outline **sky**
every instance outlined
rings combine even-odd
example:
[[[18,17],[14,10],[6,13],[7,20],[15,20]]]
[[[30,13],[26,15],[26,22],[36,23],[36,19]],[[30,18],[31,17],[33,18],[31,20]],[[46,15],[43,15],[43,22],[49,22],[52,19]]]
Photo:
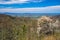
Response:
[[[0,12],[3,13],[7,12],[12,13],[60,13],[60,0],[0,0]]]

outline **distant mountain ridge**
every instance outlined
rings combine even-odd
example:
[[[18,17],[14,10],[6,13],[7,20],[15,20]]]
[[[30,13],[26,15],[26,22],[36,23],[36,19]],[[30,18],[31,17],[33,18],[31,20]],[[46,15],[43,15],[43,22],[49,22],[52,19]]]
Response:
[[[4,14],[13,16],[17,16],[20,17],[18,16],[23,17],[35,17],[46,16],[51,16],[60,15],[60,13],[0,13],[0,14]]]

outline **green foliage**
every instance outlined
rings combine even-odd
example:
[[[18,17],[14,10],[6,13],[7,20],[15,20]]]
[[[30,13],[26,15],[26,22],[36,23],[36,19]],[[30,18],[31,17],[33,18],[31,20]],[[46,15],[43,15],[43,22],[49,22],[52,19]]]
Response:
[[[37,30],[37,20],[34,19],[29,17],[18,17],[6,16],[8,17],[4,16],[6,17],[2,17],[0,21],[0,40],[41,40],[45,37],[47,36],[45,34],[41,34],[41,36],[37,36],[37,32],[36,34]],[[60,37],[60,35],[60,34],[58,33],[57,32],[54,36],[56,36],[57,40],[60,39],[59,37]],[[44,21],[46,22],[41,23],[41,26],[45,26],[48,25],[48,22]],[[59,34],[59,36],[57,35],[57,34]]]

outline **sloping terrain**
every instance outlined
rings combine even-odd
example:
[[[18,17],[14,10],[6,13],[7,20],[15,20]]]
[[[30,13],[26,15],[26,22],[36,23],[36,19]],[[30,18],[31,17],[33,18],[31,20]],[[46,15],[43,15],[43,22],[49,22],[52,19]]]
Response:
[[[32,36],[33,34],[31,35],[30,27],[32,31],[35,30],[35,29],[32,28],[35,28],[36,27],[36,21],[33,19],[30,18],[30,17],[13,17],[8,15],[0,14],[0,40],[30,40],[31,38],[30,36]],[[33,30],[32,29],[33,29]],[[35,33],[35,32],[34,33]]]
[[[60,17],[60,16],[56,17],[55,15],[54,17],[52,16],[53,17],[43,16],[41,17],[36,19],[29,17],[14,17],[9,15],[1,14],[0,15],[0,40],[60,40],[60,24],[59,26],[60,22],[60,19],[59,21]],[[38,19],[40,20],[37,20]],[[59,32],[56,32],[57,31]],[[51,37],[51,38],[50,39],[50,37]]]

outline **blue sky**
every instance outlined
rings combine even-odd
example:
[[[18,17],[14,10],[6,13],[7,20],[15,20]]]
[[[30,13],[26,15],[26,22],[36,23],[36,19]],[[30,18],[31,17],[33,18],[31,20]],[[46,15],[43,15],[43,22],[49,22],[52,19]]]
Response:
[[[18,13],[60,13],[60,0],[0,0],[0,12],[5,12]]]

